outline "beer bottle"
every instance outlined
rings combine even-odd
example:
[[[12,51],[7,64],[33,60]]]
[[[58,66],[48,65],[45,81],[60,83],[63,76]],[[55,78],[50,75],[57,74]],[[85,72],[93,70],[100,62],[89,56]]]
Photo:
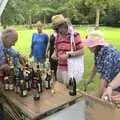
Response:
[[[9,90],[12,91],[14,90],[14,76],[9,76]]]
[[[14,67],[11,63],[10,67],[9,78],[9,89],[10,91],[14,90],[14,88],[15,76]]]
[[[39,93],[37,89],[34,89],[33,95],[33,99],[36,101],[40,99],[40,91]]]
[[[24,77],[26,84],[27,91],[28,90],[32,89],[31,88],[30,77],[30,71],[25,69],[24,70]]]
[[[3,78],[4,82],[3,80],[4,86],[4,90],[9,90],[9,74],[6,70],[4,73],[4,80]]]
[[[27,96],[28,92],[26,86],[25,80],[21,80],[20,83],[21,84],[20,87],[21,85],[20,90],[21,94],[19,94],[23,97]]]
[[[4,90],[9,90],[9,80],[8,76],[5,76],[4,79]]]
[[[20,69],[20,95],[23,97],[27,96],[28,90],[27,92],[26,83],[24,77],[23,71],[24,70]]]
[[[29,75],[25,77],[26,85],[27,90],[29,91],[31,88],[31,83],[29,77]]]
[[[16,76],[15,80],[16,78],[15,87],[15,91],[16,93],[20,93],[20,80],[18,76]]]
[[[50,64],[49,59],[46,59],[45,63],[45,67],[48,71],[50,68]]]
[[[29,79],[30,90],[32,87],[33,75],[34,75],[33,72],[33,68],[31,66],[29,70],[30,70]]]
[[[37,87],[37,83],[38,79],[35,75],[33,78],[32,84],[32,88],[36,89]]]
[[[39,75],[37,83],[37,88],[38,92],[43,92],[43,82],[41,76]]]
[[[32,89],[33,88],[37,88],[36,87],[37,80],[36,73],[32,67],[30,74],[31,84]]]
[[[36,75],[38,80],[37,83],[37,88],[38,92],[43,92],[43,82],[41,77],[40,64],[37,64],[37,71]]]
[[[74,77],[71,77],[69,80],[69,95],[71,96],[75,96],[76,94],[76,81]]]
[[[55,91],[55,75],[53,69],[51,72],[51,89],[52,87],[51,91],[54,95]]]
[[[48,72],[47,75],[47,76],[45,80],[45,88],[47,89],[51,89],[51,76]]]

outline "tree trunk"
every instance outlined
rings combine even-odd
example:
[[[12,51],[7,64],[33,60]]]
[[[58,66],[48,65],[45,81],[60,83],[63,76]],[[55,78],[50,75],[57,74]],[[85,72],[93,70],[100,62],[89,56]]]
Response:
[[[96,8],[96,27],[99,27],[100,15],[100,9],[98,8]]]
[[[29,27],[31,30],[32,26],[32,17],[30,12],[29,17]]]
[[[44,26],[46,23],[46,15],[44,14],[43,18],[44,16]]]

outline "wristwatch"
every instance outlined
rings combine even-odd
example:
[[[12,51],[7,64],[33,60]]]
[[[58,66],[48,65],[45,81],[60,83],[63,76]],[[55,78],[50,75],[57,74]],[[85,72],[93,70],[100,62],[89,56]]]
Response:
[[[113,89],[112,90],[114,89],[114,86],[110,84],[107,86]]]
[[[71,53],[68,53],[68,58],[71,58],[72,57]]]

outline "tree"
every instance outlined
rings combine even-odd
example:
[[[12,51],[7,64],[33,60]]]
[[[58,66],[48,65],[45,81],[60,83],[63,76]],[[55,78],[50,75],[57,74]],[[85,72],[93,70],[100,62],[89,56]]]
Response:
[[[102,21],[103,23],[103,25],[107,26],[105,25],[110,26],[116,26],[120,27],[120,0],[116,1],[114,1],[112,5],[108,6],[106,10],[105,11],[106,14],[105,15]]]
[[[24,17],[23,16],[20,12],[21,12],[21,8],[18,7],[19,2],[18,4],[17,0],[9,0],[7,5],[1,17],[1,23],[4,27],[5,29],[7,25],[15,24],[16,23],[23,22],[24,21]]]
[[[106,6],[112,2],[111,0],[86,0],[86,4],[91,4],[95,10],[96,12],[96,16],[95,25],[98,26],[99,26],[100,16],[100,12],[104,10],[106,7]]]
[[[116,15],[119,13],[119,8],[118,3],[120,3],[120,0],[113,0],[115,1],[109,0],[9,0],[6,8],[1,18],[2,24],[3,26],[14,24],[27,24],[31,27],[33,23],[34,23],[38,20],[43,20],[41,21],[45,24],[49,22],[51,22],[51,17],[56,14],[62,14],[66,17],[70,18],[74,24],[89,24],[87,23],[93,24],[95,20],[96,27],[97,26],[99,26],[99,24],[102,20],[102,23],[106,23],[103,21],[107,21],[108,18],[109,20],[110,25],[114,22],[119,23],[119,20],[116,18],[120,18]],[[115,18],[109,19],[110,14],[112,16]],[[111,11],[114,10],[115,12]],[[114,3],[114,7],[113,5]]]

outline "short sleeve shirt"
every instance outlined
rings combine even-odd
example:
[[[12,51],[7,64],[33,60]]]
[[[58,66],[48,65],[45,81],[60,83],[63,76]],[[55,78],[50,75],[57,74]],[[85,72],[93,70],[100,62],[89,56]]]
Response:
[[[108,81],[114,80],[113,79],[120,71],[120,52],[119,52],[111,46],[103,46],[98,53],[97,57],[96,55],[95,58],[95,65],[97,69],[97,73],[98,71],[101,75],[101,78]]]
[[[19,58],[16,53],[14,49],[12,48],[5,48],[3,44],[2,40],[0,40],[0,65],[3,64],[5,64],[5,53],[4,53],[6,50],[7,54],[9,54],[12,58],[13,62],[15,65],[19,64]]]
[[[66,54],[66,52],[71,51],[70,36],[70,34],[69,34],[63,39],[58,35],[60,34],[58,34],[55,41],[55,49],[57,57],[58,57],[62,54]],[[83,48],[83,44],[80,37],[79,33],[75,33],[74,36],[75,45],[73,45],[73,49],[74,51],[79,50]],[[58,60],[58,68],[62,71],[67,71],[67,67],[68,69],[67,64],[67,60],[63,60],[62,59]]]

